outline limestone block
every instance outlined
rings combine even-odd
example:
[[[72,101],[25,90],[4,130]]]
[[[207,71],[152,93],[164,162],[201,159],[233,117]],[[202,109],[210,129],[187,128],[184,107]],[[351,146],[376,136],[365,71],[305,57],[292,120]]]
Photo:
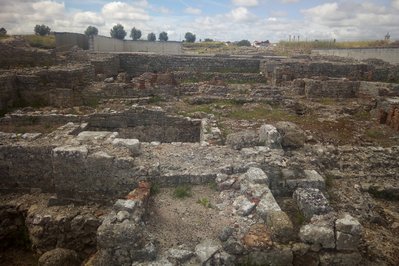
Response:
[[[336,230],[341,232],[353,235],[361,235],[362,231],[362,227],[358,220],[347,213],[343,214],[343,217],[338,218],[336,221]]]
[[[242,216],[246,216],[250,214],[254,209],[256,206],[256,204],[250,201],[244,196],[239,196],[234,200],[233,205],[233,207],[236,209],[238,214]]]
[[[201,263],[208,261],[213,255],[222,248],[220,243],[218,241],[209,239],[206,239],[203,241],[195,247],[195,252]]]
[[[59,248],[57,248],[46,252],[39,258],[38,265],[41,266],[56,266],[60,265],[69,266],[77,266],[81,265],[78,255],[75,251],[67,249]]]
[[[256,208],[256,211],[264,221],[268,221],[268,215],[272,212],[277,211],[281,211],[281,209],[270,190],[269,190],[265,193],[264,193],[258,204]]]
[[[243,262],[242,264],[244,265],[250,261],[252,266],[253,265],[282,265],[286,266],[293,265],[293,254],[291,250],[287,248],[288,249],[274,249],[262,251],[257,251],[249,253],[248,255],[243,257]]]
[[[103,140],[109,137],[112,133],[113,132],[105,131],[83,131],[78,134],[77,139],[80,141],[100,140]]]
[[[118,199],[113,206],[114,210],[119,211],[127,211],[127,212],[132,214],[139,206],[137,206],[137,202],[132,200],[128,200]]]
[[[244,131],[229,134],[226,139],[226,144],[234,149],[238,150],[249,147],[258,146],[259,142],[258,134],[254,131],[248,130]]]
[[[250,167],[243,177],[252,183],[261,184],[266,184],[268,187],[269,185],[269,180],[268,176],[264,173],[262,169],[255,167]]]
[[[282,211],[269,211],[267,217],[266,224],[270,229],[272,233],[274,239],[278,240],[281,242],[288,242],[294,238],[295,237],[293,224],[286,213]]]
[[[112,142],[113,145],[117,146],[121,146],[129,148],[130,152],[131,152],[132,156],[139,156],[141,153],[141,143],[136,139],[127,139],[115,138]]]
[[[140,242],[142,236],[140,228],[133,222],[126,220],[121,223],[112,223],[105,219],[104,221],[99,227],[97,231],[97,244],[100,249],[115,249],[124,248],[130,250],[137,249],[139,248],[134,246]]]
[[[335,248],[335,243],[334,230],[332,226],[328,226],[327,224],[308,224],[301,227],[299,235],[300,238],[303,242],[314,245],[324,248]]]
[[[295,149],[303,147],[306,139],[305,132],[295,124],[291,122],[279,122],[275,125],[278,131],[281,135],[282,139],[281,143],[283,148],[288,148]]]
[[[240,182],[240,192],[244,195],[246,195],[252,198],[256,199],[260,199],[265,192],[269,191],[269,189],[267,185],[265,184],[255,184],[251,182],[247,179],[245,179]]]
[[[350,253],[330,252],[325,252],[321,254],[320,255],[320,265],[322,266],[337,265],[341,266],[350,265],[354,266],[358,265],[362,265],[360,263],[362,259],[361,255],[357,252]]]
[[[280,134],[274,126],[267,124],[260,126],[259,133],[259,143],[263,145],[273,149],[277,149],[282,147],[281,144],[282,138]]]
[[[357,250],[358,244],[359,246],[362,231],[362,227],[358,220],[346,213],[341,218],[337,219],[335,223],[336,229],[336,240],[337,250]]]
[[[310,219],[314,215],[325,214],[332,211],[328,201],[320,190],[316,188],[299,188],[294,192],[293,197],[297,204],[300,210],[306,218]]]

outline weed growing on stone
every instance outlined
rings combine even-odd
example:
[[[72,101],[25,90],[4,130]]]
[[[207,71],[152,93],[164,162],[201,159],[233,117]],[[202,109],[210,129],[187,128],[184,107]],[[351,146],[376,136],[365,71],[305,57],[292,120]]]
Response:
[[[197,203],[202,205],[206,208],[212,208],[212,206],[209,200],[210,199],[204,198],[200,198],[202,199],[198,199],[197,202]]]
[[[192,193],[191,192],[191,187],[187,185],[181,185],[176,187],[173,193],[173,196],[176,198],[182,199],[187,197],[191,197]]]

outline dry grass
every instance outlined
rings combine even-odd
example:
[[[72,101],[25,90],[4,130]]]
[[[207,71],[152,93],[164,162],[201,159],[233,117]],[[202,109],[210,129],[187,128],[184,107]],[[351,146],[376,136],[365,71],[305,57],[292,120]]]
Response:
[[[379,47],[385,47],[390,46],[388,42],[382,40],[366,41],[357,41],[335,42],[332,40],[323,40],[321,41],[311,41],[307,42],[307,41],[294,42],[280,41],[278,45],[275,49],[276,53],[283,55],[290,55],[296,53],[305,53],[310,54],[312,49],[323,49],[346,48],[356,48]]]
[[[55,36],[53,35],[44,36],[34,35],[23,35],[25,36],[21,36],[29,43],[29,45],[36,48],[49,49],[54,49],[55,47]]]

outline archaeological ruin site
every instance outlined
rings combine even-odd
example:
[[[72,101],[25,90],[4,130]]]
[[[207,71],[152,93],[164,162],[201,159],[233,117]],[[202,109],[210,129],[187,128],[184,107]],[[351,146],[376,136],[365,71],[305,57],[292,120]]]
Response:
[[[181,54],[130,52],[95,52],[74,47],[65,51],[35,49],[16,37],[0,41],[0,265],[154,265],[399,265],[399,65],[372,58],[361,61],[349,58],[316,55],[274,56],[256,50],[242,54],[194,54],[183,50]]]

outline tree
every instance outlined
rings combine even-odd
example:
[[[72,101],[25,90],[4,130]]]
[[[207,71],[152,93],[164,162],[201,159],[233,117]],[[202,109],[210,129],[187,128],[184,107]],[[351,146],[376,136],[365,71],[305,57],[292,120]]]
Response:
[[[96,27],[92,26],[88,26],[84,33],[85,35],[90,36],[94,36],[98,35],[98,29]]]
[[[0,27],[0,36],[6,36],[7,34],[7,30],[6,29],[2,27],[1,29]]]
[[[134,40],[139,40],[141,38],[142,34],[141,30],[137,29],[134,26],[131,31],[130,37]]]
[[[196,35],[192,34],[194,33],[188,32],[185,34],[185,38],[186,42],[193,43],[194,43],[196,39]]]
[[[213,42],[214,40],[209,38],[205,38],[204,41],[205,42]]]
[[[42,36],[49,35],[51,30],[49,27],[43,24],[41,25],[37,25],[34,27],[34,31],[36,35],[38,35]]]
[[[112,38],[114,38],[122,40],[124,39],[127,33],[126,32],[121,24],[117,24],[110,30],[110,34]]]
[[[168,36],[167,32],[161,32],[159,35],[159,41],[168,41]]]
[[[155,33],[152,32],[147,35],[147,40],[149,41],[153,41],[151,42],[156,41],[156,37]]]
[[[251,43],[247,40],[242,40],[236,43],[238,44],[236,45],[241,46],[251,46]]]

